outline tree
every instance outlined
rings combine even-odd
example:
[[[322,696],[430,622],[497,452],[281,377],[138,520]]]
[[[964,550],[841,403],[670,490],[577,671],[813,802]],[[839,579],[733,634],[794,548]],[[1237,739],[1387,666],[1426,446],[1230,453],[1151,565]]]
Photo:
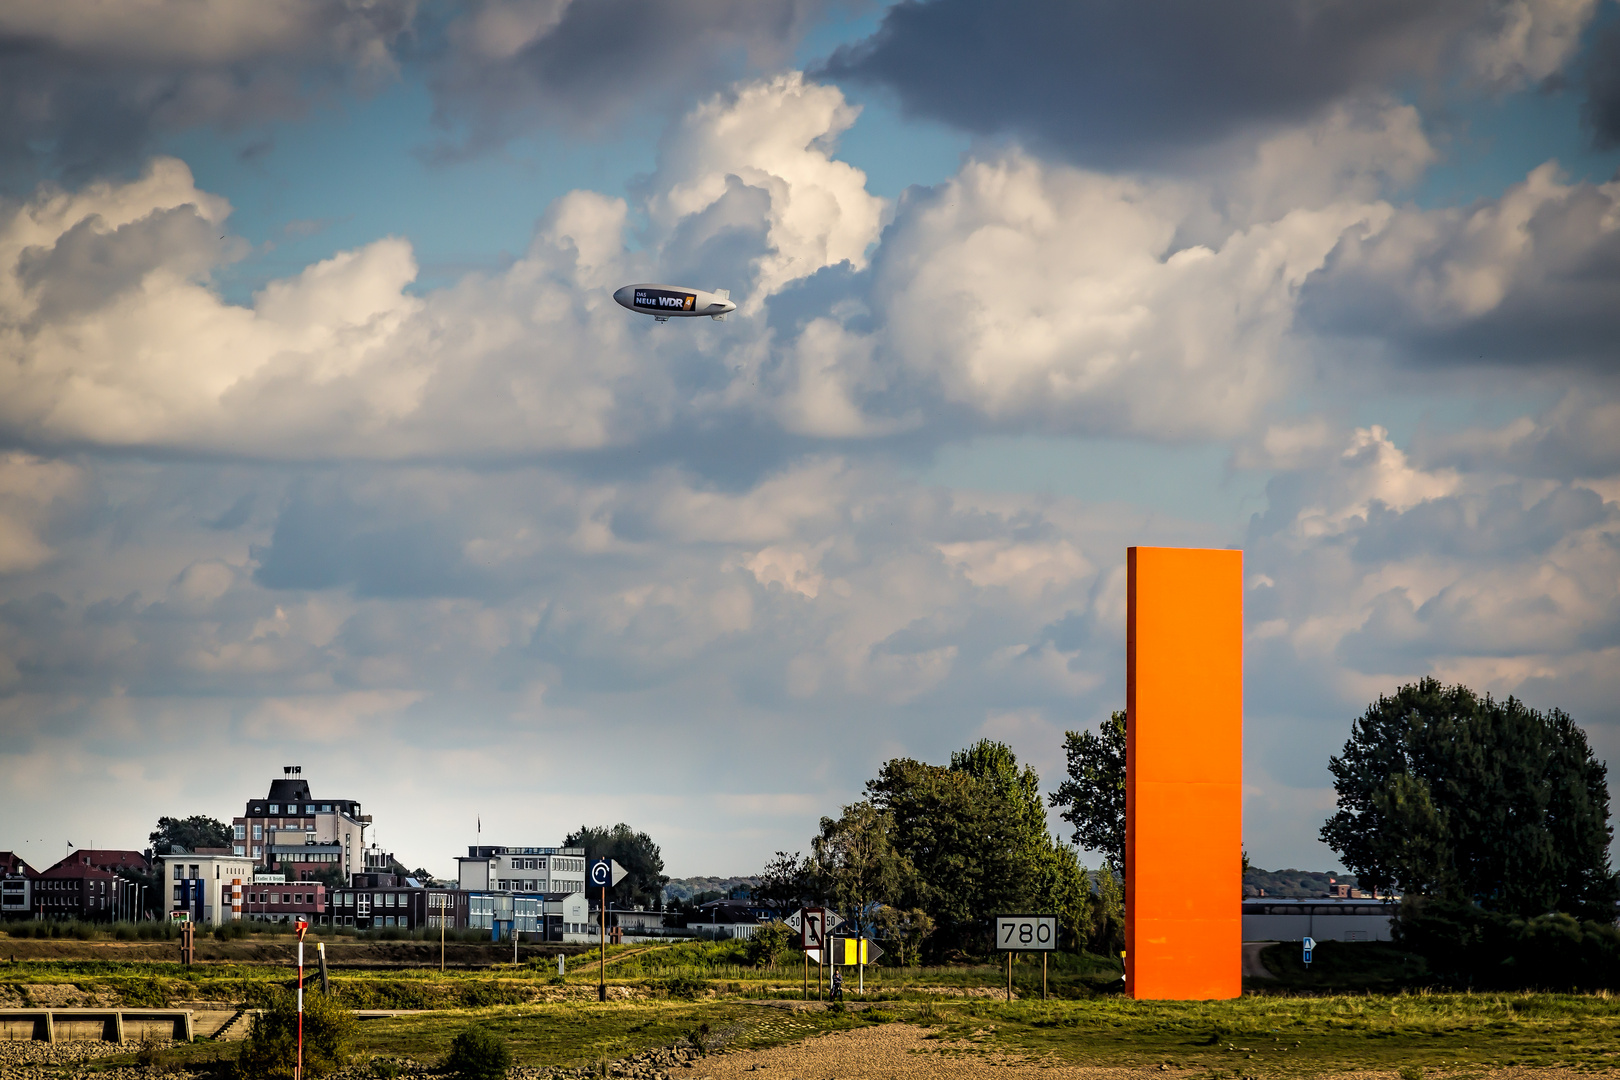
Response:
[[[894,849],[892,815],[876,808],[870,801],[860,801],[844,807],[839,819],[821,818],[819,835],[812,840],[813,862],[816,874],[827,894],[859,931],[868,928],[867,913],[878,905],[892,902],[898,895],[912,867]]]
[[[1050,797],[1052,807],[1064,807],[1061,817],[1073,827],[1072,841],[1081,848],[1102,853],[1115,874],[1123,873],[1126,829],[1126,801],[1127,713],[1116,710],[1097,732],[1065,732],[1067,778]]]
[[[564,840],[564,847],[584,847],[589,861],[608,857],[618,862],[627,872],[618,887],[612,891],[609,899],[657,910],[661,907],[663,887],[669,879],[662,873],[664,866],[659,848],[646,833],[634,831],[628,824],[621,823],[610,828],[593,828],[582,826]]]
[[[230,827],[220,821],[206,816],[195,815],[184,819],[160,816],[155,830],[148,835],[153,847],[153,853],[157,855],[173,854],[178,849],[189,851],[210,847],[229,847],[233,841]]]
[[[880,940],[889,942],[895,953],[895,963],[901,966],[915,966],[919,964],[923,944],[935,929],[934,920],[921,908],[903,909],[887,905],[879,908],[874,914],[873,921],[877,936]]]
[[[760,905],[778,911],[790,911],[812,897],[812,873],[810,865],[798,852],[790,854],[779,850],[761,873],[753,890],[753,897]]]
[[[1320,832],[1364,887],[1480,904],[1488,909],[1528,917],[1554,910],[1610,922],[1620,887],[1609,861],[1609,803],[1605,766],[1595,758],[1583,731],[1563,711],[1537,712],[1510,697],[1502,702],[1427,678],[1379,698],[1355,723],[1341,755],[1329,759],[1339,807]]]
[[[938,926],[934,947],[967,946],[982,938],[985,919],[999,911],[1051,910],[1085,892],[1076,860],[1062,856],[1048,831],[1038,775],[1029,767],[1020,768],[1010,747],[986,739],[954,755],[946,768],[905,759],[891,759],[866,786],[872,806],[890,816],[894,851],[905,861],[895,906],[923,909]]]

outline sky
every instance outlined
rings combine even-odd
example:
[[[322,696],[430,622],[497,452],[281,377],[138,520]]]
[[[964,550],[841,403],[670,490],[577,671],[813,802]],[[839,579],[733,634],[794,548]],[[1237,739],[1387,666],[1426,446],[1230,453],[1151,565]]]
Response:
[[[467,844],[554,845],[578,825],[626,822],[653,835],[673,876],[747,874],[808,839],[895,755],[937,762],[982,737],[1005,741],[1055,789],[1065,731],[1091,729],[1124,704],[1124,553],[1131,544],[1242,548],[1245,568],[1245,845],[1257,866],[1339,867],[1316,833],[1335,803],[1327,764],[1370,701],[1424,675],[1572,714],[1605,761],[1620,756],[1620,5],[1611,0],[903,0],[145,0],[11,0],[0,12],[0,633],[0,845],[44,867],[75,845],[143,848],[158,815],[231,817],[292,764],[320,798],[357,798],[375,818],[370,836],[408,865],[448,875]],[[616,287],[647,281],[731,290],[733,316],[656,324],[612,303]]]

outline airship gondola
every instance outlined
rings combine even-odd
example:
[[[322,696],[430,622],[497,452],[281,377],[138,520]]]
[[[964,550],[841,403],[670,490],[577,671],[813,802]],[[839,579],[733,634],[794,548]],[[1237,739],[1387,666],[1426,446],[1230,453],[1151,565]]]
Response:
[[[629,310],[652,315],[660,324],[672,317],[692,317],[707,316],[717,321],[724,321],[725,315],[737,307],[730,299],[728,289],[705,290],[660,284],[636,284],[622,287],[613,294],[616,302]]]

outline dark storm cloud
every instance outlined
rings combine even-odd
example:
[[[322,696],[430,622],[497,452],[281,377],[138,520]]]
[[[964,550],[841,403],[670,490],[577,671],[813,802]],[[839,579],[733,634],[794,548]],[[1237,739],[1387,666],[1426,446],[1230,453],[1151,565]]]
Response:
[[[449,26],[450,48],[433,79],[439,120],[457,132],[456,144],[435,147],[434,156],[455,157],[484,150],[534,127],[551,124],[582,132],[645,114],[662,121],[685,106],[695,94],[709,91],[744,73],[749,65],[771,65],[786,59],[824,0],[562,0],[560,16],[548,24],[538,17],[542,5],[494,2],[472,5]]]
[[[1620,201],[1613,189],[1587,184],[1563,185],[1549,164],[1496,200],[1483,200],[1468,209],[1437,211],[1406,210],[1371,235],[1348,231],[1322,269],[1308,280],[1300,301],[1302,320],[1325,333],[1377,337],[1414,362],[1533,364],[1564,361],[1613,372],[1620,363],[1620,230],[1612,226]]]
[[[862,43],[839,48],[826,63],[823,75],[891,87],[907,112],[982,134],[1012,134],[1078,160],[1110,164],[1159,159],[1180,150],[1215,143],[1249,128],[1304,120],[1343,95],[1438,71],[1456,55],[1458,34],[1473,26],[1489,26],[1501,5],[1475,0],[1366,0],[1356,3],[1267,0],[1214,4],[1193,0],[1012,0],[992,5],[976,0],[905,1],[890,9],[877,33]]]
[[[166,132],[211,124],[226,129],[302,113],[312,99],[335,88],[390,75],[389,48],[409,26],[415,9],[411,0],[358,4],[337,0],[269,0],[239,7],[221,0],[206,4],[166,0],[124,9],[74,0],[18,0],[0,7],[0,183],[18,190],[30,186],[42,172],[71,182],[128,166],[149,151],[153,140]]]
[[[1596,149],[1608,150],[1620,147],[1620,25],[1611,25],[1598,35],[1587,58],[1583,79],[1586,97],[1581,116],[1588,127]]]

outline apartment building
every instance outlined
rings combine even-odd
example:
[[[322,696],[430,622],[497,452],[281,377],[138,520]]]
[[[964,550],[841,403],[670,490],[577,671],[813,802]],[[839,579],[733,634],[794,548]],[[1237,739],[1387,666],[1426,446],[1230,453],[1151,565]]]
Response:
[[[346,881],[350,874],[362,871],[365,846],[364,831],[373,819],[361,811],[361,803],[352,799],[315,798],[309,785],[301,776],[301,766],[286,766],[282,777],[271,782],[267,797],[247,801],[243,814],[232,819],[232,854],[249,858],[260,870],[274,867],[280,872],[305,879],[336,867]]]
[[[479,846],[469,846],[468,857],[458,857],[458,883],[461,889],[471,892],[521,892],[565,895],[584,891],[587,868],[584,848]]]

